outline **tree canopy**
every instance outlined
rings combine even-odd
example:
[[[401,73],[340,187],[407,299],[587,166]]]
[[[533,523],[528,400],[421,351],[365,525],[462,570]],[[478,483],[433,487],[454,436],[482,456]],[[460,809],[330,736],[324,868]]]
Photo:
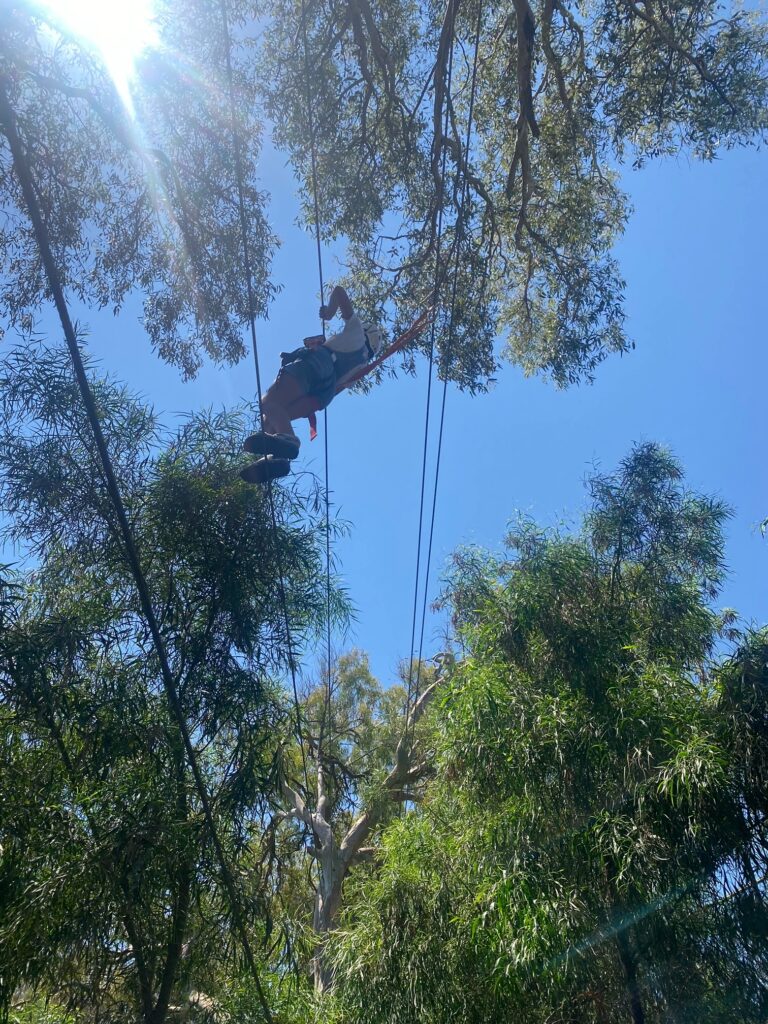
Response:
[[[136,82],[135,121],[124,108],[101,60],[89,47],[57,29],[55,19],[32,5],[5,5],[0,15],[0,51],[5,89],[14,112],[65,289],[88,306],[119,309],[133,290],[143,299],[143,324],[157,353],[191,377],[207,356],[219,362],[236,362],[245,354],[241,330],[249,313],[244,277],[226,58],[231,53],[237,131],[241,139],[247,227],[254,282],[255,313],[265,315],[274,290],[269,266],[276,242],[265,215],[266,196],[259,186],[255,170],[263,133],[246,49],[229,47],[216,5],[162,2],[156,8],[163,45],[147,53]],[[0,226],[0,315],[4,327],[30,332],[47,291],[40,258],[4,137],[0,152],[0,187],[5,218]],[[235,28],[251,15],[251,5],[228,2],[229,17]]]
[[[727,511],[721,503],[685,490],[677,462],[656,446],[637,448],[616,472],[592,480],[593,507],[579,535],[557,534],[525,523],[509,537],[509,550],[499,559],[471,551],[458,555],[447,595],[465,651],[435,709],[438,732],[437,773],[419,811],[385,833],[378,877],[359,882],[336,948],[341,1019],[395,1022],[520,1020],[760,1021],[766,1013],[766,838],[763,794],[754,787],[762,776],[765,738],[758,735],[765,710],[765,632],[740,634],[733,656],[723,660],[717,649],[733,625],[731,617],[714,614],[707,598],[722,571],[721,528]]]
[[[636,446],[616,469],[588,481],[590,506],[579,529],[548,530],[527,519],[514,523],[502,552],[458,550],[441,600],[452,632],[434,666],[416,665],[420,688],[377,680],[359,649],[313,666],[327,627],[348,623],[351,603],[325,557],[332,523],[314,479],[254,490],[238,480],[242,443],[257,410],[204,411],[170,427],[135,393],[84,360],[150,595],[141,603],[69,357],[35,336],[49,286],[18,178],[22,150],[68,300],[117,312],[138,295],[154,351],[190,378],[206,358],[226,364],[244,356],[243,327],[252,315],[266,316],[279,283],[270,276],[276,240],[256,168],[267,130],[299,182],[305,225],[318,215],[320,233],[347,245],[347,283],[359,308],[399,329],[433,306],[435,326],[404,353],[406,370],[436,341],[438,374],[471,391],[486,389],[503,357],[562,386],[592,378],[602,358],[627,351],[621,272],[613,250],[630,213],[621,169],[678,152],[712,161],[722,149],[764,141],[767,127],[766,21],[743,7],[711,0],[523,0],[415,5],[392,0],[279,0],[277,4],[156,0],[162,46],[142,56],[132,112],[125,109],[100,57],[30,2],[0,10],[0,322],[23,341],[0,359],[0,532],[12,564],[0,566],[0,1013],[15,1024],[100,1024],[270,1020],[370,1024],[763,1022],[768,1016],[768,635],[716,606],[724,578],[724,501],[689,489],[676,457],[652,442]],[[146,618],[151,604],[203,786],[198,786]],[[232,928],[236,915],[266,983],[254,986]],[[245,279],[244,247],[251,255],[253,302]]]
[[[243,160],[247,232],[255,287],[254,312],[265,316],[277,283],[269,277],[275,239],[268,225],[268,203],[255,173],[266,122],[303,188],[306,222],[314,219],[310,142],[316,145],[319,222],[323,235],[347,243],[348,283],[367,315],[391,318],[396,331],[435,303],[440,372],[469,389],[485,388],[498,366],[494,339],[503,338],[503,353],[529,373],[544,372],[560,386],[590,377],[607,353],[627,351],[621,272],[612,251],[630,212],[618,175],[623,165],[684,151],[711,160],[724,148],[760,142],[766,134],[766,27],[748,9],[706,1],[575,5],[553,0],[415,6],[388,0],[334,0],[326,4],[228,2],[231,33],[224,32],[220,4],[157,2],[162,45],[144,57],[136,85],[135,122],[127,116],[99,60],[75,40],[56,32],[37,8],[5,9],[0,24],[4,79],[67,288],[86,303],[119,308],[134,288],[143,295],[145,327],[158,354],[192,376],[205,356],[233,362],[244,355],[240,329],[248,316],[235,175],[236,146]],[[4,145],[0,151],[5,220],[0,238],[4,266],[0,312],[12,327],[29,330],[46,293],[40,263]],[[228,53],[232,62],[235,120],[229,107]],[[403,365],[414,368],[412,345]],[[415,345],[428,348],[429,332]]]
[[[61,350],[23,348],[3,364],[0,422],[3,509],[10,515],[5,533],[30,554],[29,568],[3,572],[0,665],[2,776],[0,972],[4,1010],[18,985],[36,986],[94,1019],[164,1021],[170,1001],[190,986],[211,988],[224,964],[229,980],[236,976],[228,899],[163,689],[157,659],[127,566],[74,380]],[[326,606],[316,495],[284,488],[276,495],[277,531],[265,493],[242,485],[235,474],[246,417],[239,413],[193,416],[174,434],[161,429],[150,408],[115,382],[97,377],[93,382],[106,431],[111,438],[137,543],[147,558],[147,577],[184,715],[187,719],[224,848],[242,883],[249,926],[262,938],[273,928],[265,893],[269,852],[263,844],[283,743],[293,730],[293,711],[279,683],[289,663],[321,629]],[[334,591],[333,608],[343,616],[346,602]],[[292,629],[289,646],[284,598]]]
[[[629,215],[629,202],[619,183],[620,166],[682,151],[712,160],[721,149],[760,141],[766,134],[766,27],[759,17],[735,5],[700,0],[574,4],[558,0],[413,5],[392,0],[334,0],[321,6],[289,0],[262,8],[270,24],[263,44],[261,87],[278,144],[287,149],[302,177],[309,208],[310,142],[300,24],[306,16],[322,225],[327,235],[349,239],[350,285],[380,309],[393,302],[403,323],[431,302],[434,279],[440,281],[440,370],[465,387],[481,387],[496,367],[494,337],[503,337],[505,354],[529,373],[542,371],[560,385],[591,377],[601,358],[630,346],[624,330],[623,281],[612,249]],[[453,333],[445,320],[453,307]]]

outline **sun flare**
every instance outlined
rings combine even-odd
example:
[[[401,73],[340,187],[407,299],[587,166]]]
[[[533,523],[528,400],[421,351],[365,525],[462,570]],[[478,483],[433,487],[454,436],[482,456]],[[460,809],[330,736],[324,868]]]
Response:
[[[157,28],[153,20],[154,8],[153,0],[39,0],[38,6],[63,33],[75,36],[98,52],[114,83],[116,89],[127,108],[132,111],[130,84],[137,59],[143,50],[157,43]]]

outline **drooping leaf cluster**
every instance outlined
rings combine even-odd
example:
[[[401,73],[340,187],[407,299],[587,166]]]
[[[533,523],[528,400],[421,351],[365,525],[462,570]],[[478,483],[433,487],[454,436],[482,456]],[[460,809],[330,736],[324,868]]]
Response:
[[[593,507],[578,535],[547,532],[525,523],[515,529],[501,558],[471,550],[457,559],[447,595],[465,653],[436,712],[439,767],[420,812],[387,830],[377,878],[360,880],[349,898],[345,929],[336,946],[338,994],[348,1021],[388,1022],[593,1020],[598,1021],[761,1021],[768,1006],[768,839],[765,814],[766,633],[735,632],[731,616],[716,615],[709,602],[723,573],[721,528],[728,511],[721,502],[686,490],[678,464],[664,451],[648,444],[637,448],[616,472],[592,480]],[[731,635],[736,651],[723,663],[717,649]]]
[[[240,330],[248,315],[235,169],[238,149],[243,160],[245,209],[257,313],[266,314],[275,286],[269,275],[275,240],[265,220],[266,198],[255,177],[264,120],[291,161],[303,191],[306,220],[314,218],[311,143],[315,139],[319,214],[323,235],[348,241],[349,287],[368,317],[392,317],[396,333],[434,302],[439,372],[469,389],[485,388],[496,370],[499,335],[506,355],[529,373],[544,372],[560,386],[590,377],[606,354],[626,351],[621,273],[611,250],[628,217],[628,199],[617,184],[619,165],[682,151],[710,160],[725,148],[758,142],[766,132],[766,30],[760,17],[735,5],[698,0],[657,4],[510,0],[503,6],[333,0],[326,4],[228,2],[229,34],[224,30],[221,5],[157,0],[160,46],[144,55],[135,84],[135,119],[127,114],[97,54],[59,30],[38,7],[17,4],[1,13],[0,45],[7,89],[67,289],[86,303],[118,309],[133,289],[143,296],[145,327],[158,354],[192,376],[206,354],[217,361],[235,361],[244,354]],[[29,332],[46,293],[38,256],[5,145],[0,148],[0,187],[7,216],[1,232],[0,316],[12,327]],[[232,61],[237,143],[230,114],[227,53]],[[403,366],[413,370],[415,352],[431,343],[428,331],[405,355]]]
[[[495,370],[494,336],[503,335],[506,355],[529,373],[542,371],[560,385],[591,377],[601,358],[629,347],[623,324],[623,281],[611,248],[624,227],[630,205],[616,178],[619,162],[685,151],[711,160],[720,150],[766,137],[766,28],[760,18],[736,5],[703,0],[574,4],[564,0],[416,4],[401,0],[335,0],[322,4],[285,0],[261,7],[266,22],[260,66],[261,89],[278,144],[288,150],[304,189],[307,219],[312,218],[311,140],[316,139],[318,198],[323,232],[349,240],[349,283],[375,314],[394,304],[397,330],[432,303],[437,280],[440,371],[466,388],[482,387]],[[453,330],[446,323],[453,306]]]
[[[242,328],[248,317],[226,61],[230,51],[235,95],[235,124],[241,141],[246,221],[253,274],[255,313],[264,314],[275,291],[268,274],[276,241],[265,219],[266,198],[255,175],[261,140],[261,119],[256,105],[248,50],[227,45],[219,5],[168,1],[155,5],[160,44],[146,54],[134,86],[134,117],[126,110],[99,55],[58,28],[54,17],[35,4],[4,5],[0,17],[0,57],[3,79],[35,185],[65,289],[88,306],[118,310],[133,290],[143,299],[143,324],[157,353],[190,377],[200,367],[204,353],[217,362],[234,362],[244,355]],[[3,328],[30,332],[47,294],[41,263],[4,136],[0,145],[0,187],[4,217],[0,230],[0,319]],[[250,9],[248,3],[227,3],[233,33],[239,30]]]

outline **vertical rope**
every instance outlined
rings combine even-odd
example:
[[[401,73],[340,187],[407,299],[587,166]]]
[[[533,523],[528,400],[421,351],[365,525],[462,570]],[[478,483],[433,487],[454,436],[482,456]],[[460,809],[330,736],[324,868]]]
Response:
[[[246,272],[246,282],[249,322],[256,381],[260,425],[263,425],[262,390],[256,328],[256,315],[253,279],[244,192],[244,169],[240,134],[237,128],[234,78],[231,57],[231,36],[225,0],[220,0],[220,10],[222,19],[225,45],[225,55],[234,161],[237,181],[238,205],[244,265]]]
[[[465,224],[465,209],[468,193],[468,175],[466,170],[469,160],[476,89],[479,46],[483,9],[479,1],[474,42],[474,49],[466,139],[464,149],[464,163],[462,191],[457,220],[456,248],[446,349],[446,361],[443,384],[430,525],[423,606],[422,607],[416,686],[417,700],[420,684],[421,664],[426,616],[427,592],[431,562],[435,522],[447,393],[449,363],[453,340],[453,329],[456,301],[459,264]],[[461,150],[459,156],[461,168]]]
[[[442,151],[440,188],[438,198],[438,216],[436,234],[435,270],[432,296],[433,314],[430,335],[428,374],[422,459],[417,546],[411,633],[409,652],[408,679],[406,709],[406,730],[410,718],[413,695],[413,668],[420,578],[427,462],[436,326],[439,301],[438,293],[442,282],[440,262],[445,190],[445,178],[447,155],[447,147],[443,144]],[[451,14],[449,59],[446,77],[446,106],[444,115],[443,134],[447,136],[449,121],[449,109],[453,67],[455,19],[456,9],[453,0],[449,0]]]
[[[250,328],[256,380],[259,419],[263,425],[262,391],[257,338],[252,264],[250,254],[245,203],[244,170],[240,134],[237,128],[237,120],[233,69],[231,59],[231,37],[226,5],[226,0],[219,0],[222,20],[232,136],[243,255],[243,265],[246,279]],[[305,790],[311,814],[307,760],[296,674],[296,666],[284,578],[285,573],[278,531],[273,482],[269,481],[267,485],[268,498],[278,571],[277,579],[286,632],[286,643],[298,742],[300,748]]]
[[[306,22],[306,0],[301,0],[301,23],[306,100],[310,145],[311,171],[316,249],[321,304],[324,302],[324,283],[320,221],[320,212],[318,186],[316,136],[311,89],[308,40]],[[331,586],[330,582],[331,568],[329,480],[329,448],[328,413],[327,406],[324,411],[325,510],[326,526],[326,646],[327,670],[324,720],[321,726],[321,740],[326,722],[330,726],[332,689],[331,666]],[[326,322],[322,319],[322,332],[324,340],[326,336]]]

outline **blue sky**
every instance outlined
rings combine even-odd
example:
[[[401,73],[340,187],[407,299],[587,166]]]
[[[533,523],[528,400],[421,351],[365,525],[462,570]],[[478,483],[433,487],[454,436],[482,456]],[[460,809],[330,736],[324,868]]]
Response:
[[[611,470],[635,441],[654,440],[670,446],[683,462],[691,486],[723,497],[735,508],[726,539],[730,576],[719,604],[736,607],[748,620],[767,620],[768,540],[762,539],[756,525],[768,515],[768,484],[765,472],[768,296],[764,239],[768,236],[767,161],[764,153],[737,150],[708,165],[673,159],[626,173],[624,183],[636,208],[617,252],[627,284],[628,331],[637,350],[602,364],[595,384],[563,392],[506,364],[492,393],[472,398],[449,389],[429,598],[435,597],[450,552],[463,543],[497,547],[517,509],[544,523],[576,523],[585,505],[584,479],[595,465]],[[410,643],[426,378],[423,366],[417,378],[385,382],[368,396],[344,395],[329,408],[331,493],[339,515],[353,525],[336,549],[343,577],[359,612],[351,636],[338,644],[356,644],[370,653],[374,672],[389,682]],[[253,362],[219,370],[207,365],[195,381],[187,383],[151,354],[133,303],[115,320],[107,312],[84,317],[91,330],[90,346],[106,368],[132,385],[168,416],[209,405],[220,407],[254,395]],[[283,243],[274,270],[284,289],[259,333],[263,377],[271,380],[279,362],[278,353],[317,330],[317,276],[313,238],[295,226],[298,202],[282,156],[267,148],[262,159],[263,184],[272,192],[271,220]],[[303,422],[300,466],[322,473],[322,438],[310,445]],[[432,616],[427,624],[425,655],[439,650],[442,623]],[[334,255],[326,253],[326,279],[334,277]],[[53,338],[61,332],[48,316],[44,327]]]

